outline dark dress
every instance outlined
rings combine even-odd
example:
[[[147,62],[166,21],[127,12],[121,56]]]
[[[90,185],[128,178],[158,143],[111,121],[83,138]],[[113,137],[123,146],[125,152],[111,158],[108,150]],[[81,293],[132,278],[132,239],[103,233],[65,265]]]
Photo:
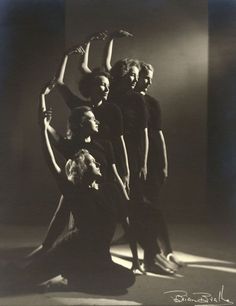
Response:
[[[127,215],[126,209],[126,205],[125,200],[118,187],[114,180],[114,176],[112,170],[112,166],[115,162],[114,154],[111,143],[108,141],[99,140],[88,142],[82,142],[77,140],[61,138],[56,148],[64,157],[67,160],[73,157],[73,155],[81,149],[87,149],[91,155],[95,158],[96,161],[100,163],[100,167],[102,176],[99,183],[113,183],[113,187],[110,191],[111,195],[114,191],[122,199],[120,207],[120,214],[124,214]],[[59,204],[55,213],[52,219],[47,233],[43,243],[44,246],[47,247],[52,245],[65,228],[69,224],[69,229],[73,228],[74,224],[73,220],[69,223],[69,219],[70,211],[63,196],[59,203]]]
[[[64,84],[58,86],[59,91],[71,111],[77,107],[82,106],[87,106],[91,107],[96,119],[100,122],[99,127],[98,134],[94,135],[94,139],[107,140],[111,142],[113,146],[118,171],[121,175],[125,175],[125,161],[120,141],[120,137],[124,134],[122,114],[118,106],[108,101],[103,101],[99,106],[91,105],[89,101],[84,100],[72,93],[70,89]]]
[[[164,175],[163,171],[165,164],[163,147],[159,132],[162,128],[162,124],[161,111],[159,101],[149,95],[145,95],[144,98],[147,110],[148,128],[149,144],[149,148],[147,166],[148,170],[147,179],[145,183],[145,193],[147,198],[154,202],[157,202],[159,197],[160,189],[164,180]]]
[[[109,251],[116,224],[120,220],[119,209],[119,193],[115,198],[111,191],[114,185],[102,184],[98,190],[90,188],[83,189],[73,184],[66,179],[59,179],[58,184],[61,191],[66,200],[69,209],[72,213],[76,224],[76,229],[68,233],[48,251],[31,262],[21,272],[20,277],[21,283],[39,283],[60,274],[68,278],[69,284],[78,286],[78,289],[91,289],[100,290],[120,288],[126,288],[132,285],[135,279],[131,271],[113,262]]]
[[[111,99],[112,102],[120,107],[123,116],[124,128],[124,137],[127,149],[130,171],[130,193],[131,199],[141,199],[142,195],[142,186],[140,182],[139,176],[139,172],[143,164],[144,149],[143,136],[143,132],[146,127],[147,129],[147,111],[145,103],[142,95],[133,91],[129,91],[125,93],[117,96],[112,96]]]

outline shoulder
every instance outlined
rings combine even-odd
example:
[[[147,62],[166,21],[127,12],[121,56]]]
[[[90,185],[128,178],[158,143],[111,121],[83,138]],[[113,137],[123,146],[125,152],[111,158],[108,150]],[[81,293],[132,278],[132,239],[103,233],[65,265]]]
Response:
[[[108,102],[105,104],[109,105],[107,107],[109,111],[115,115],[119,115],[121,114],[121,110],[119,106],[111,102]]]
[[[153,104],[155,104],[160,105],[160,104],[159,100],[158,100],[152,96],[148,94],[146,94],[145,97],[146,100]]]
[[[109,140],[103,139],[95,139],[97,140],[93,140],[92,144],[96,147],[101,148],[105,148],[110,145],[111,142]]]
[[[111,142],[109,140],[103,139],[97,139],[93,141],[94,146],[99,150],[105,152],[109,152],[113,151],[113,147]]]
[[[146,101],[149,105],[150,106],[160,109],[160,104],[159,100],[158,100],[152,96],[151,96],[147,94],[146,96],[145,94],[145,99]]]
[[[128,96],[135,99],[135,98],[138,99],[139,99],[143,97],[143,95],[133,90],[129,90],[131,91],[127,92],[127,96]]]
[[[126,99],[132,103],[139,104],[144,104],[145,100],[144,101],[144,96],[141,94],[137,92],[133,91],[129,91],[126,96]]]

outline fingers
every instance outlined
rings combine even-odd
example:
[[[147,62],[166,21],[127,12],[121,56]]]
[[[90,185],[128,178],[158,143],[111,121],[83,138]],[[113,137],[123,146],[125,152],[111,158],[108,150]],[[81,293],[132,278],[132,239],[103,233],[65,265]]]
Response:
[[[50,121],[52,118],[52,113],[53,115],[52,108],[50,107],[45,111],[43,113],[43,117],[46,119],[48,120],[46,121]]]
[[[69,55],[73,54],[78,53],[82,55],[85,54],[85,49],[80,45],[78,46],[72,47],[67,53],[67,55]]]
[[[124,176],[122,179],[125,189],[128,195],[130,194],[129,178],[129,177],[130,176]]]
[[[108,35],[108,31],[106,30],[101,32],[97,32],[93,34],[92,34],[89,40],[91,41],[96,40],[104,40],[106,39]]]
[[[78,46],[80,47],[75,48],[74,52],[76,53],[80,53],[81,55],[85,54],[85,51],[83,47],[82,46]]]
[[[144,175],[144,173],[142,169],[139,173],[139,179],[141,179],[145,180]]]
[[[120,38],[125,37],[133,37],[133,34],[132,34],[127,31],[125,31],[121,29],[116,31],[115,31],[112,33],[111,34],[112,37]]]
[[[128,32],[129,31],[119,30],[119,34],[125,37],[133,37],[134,35]]]
[[[126,184],[126,190],[128,194],[129,196],[130,194],[130,186],[128,181]]]

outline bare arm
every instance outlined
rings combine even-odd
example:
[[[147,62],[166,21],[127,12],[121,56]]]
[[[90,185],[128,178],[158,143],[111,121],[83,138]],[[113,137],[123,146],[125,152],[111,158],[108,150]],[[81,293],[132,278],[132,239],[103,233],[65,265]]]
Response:
[[[146,180],[147,174],[147,163],[149,147],[149,145],[148,130],[146,127],[143,131],[143,135],[142,136],[144,139],[144,145],[143,160],[143,164],[139,174],[139,176],[144,178],[144,180]]]
[[[80,70],[85,74],[90,73],[92,72],[90,68],[88,66],[88,62],[90,47],[91,43],[90,41],[88,42],[87,43],[85,47],[85,52],[83,56],[82,58],[81,56]]]
[[[39,108],[39,117],[42,122],[42,117],[44,116],[44,112],[46,112],[46,103],[45,96],[49,94],[55,85],[54,81],[55,80],[51,81],[44,92],[41,93],[41,102]],[[52,141],[52,144],[56,146],[59,144],[61,137],[53,127],[49,124],[47,126],[48,133],[49,131],[50,141]]]
[[[104,51],[102,64],[104,68],[108,71],[110,71],[112,67],[111,62],[112,54],[113,50],[114,38],[128,37],[132,37],[134,36],[130,33],[126,31],[122,30],[118,30],[113,32],[108,36]]]
[[[105,31],[103,32],[98,32],[94,33],[88,37],[84,44],[84,52],[82,58],[81,56],[80,68],[81,72],[85,74],[90,73],[92,72],[88,65],[90,48],[91,44],[92,41],[97,40],[104,40],[107,36],[107,32]]]
[[[159,135],[161,140],[162,146],[163,155],[164,159],[164,166],[163,170],[164,176],[164,181],[168,176],[168,163],[167,152],[165,140],[162,130],[159,130]]]
[[[46,161],[50,170],[55,177],[57,178],[61,176],[61,170],[56,161],[55,158],[50,142],[48,134],[48,127],[50,123],[51,119],[51,112],[46,110],[45,95],[49,93],[51,89],[48,86],[43,93],[42,93],[40,98],[39,113],[39,117],[41,121],[40,123],[42,139],[42,145]]]
[[[63,57],[63,58],[59,67],[59,68],[58,72],[56,76],[56,80],[59,85],[64,84],[64,77],[67,64],[68,60],[68,54],[65,54]]]
[[[107,71],[110,71],[112,67],[111,65],[111,61],[113,49],[113,43],[114,39],[111,35],[107,40],[104,51],[103,57],[103,61],[102,65],[104,66]]]
[[[69,56],[73,54],[79,53],[80,54],[84,54],[85,52],[84,48],[81,46],[78,46],[71,48],[65,53],[63,57],[57,73],[55,79],[56,77],[56,82],[59,84],[64,84],[64,77],[67,64]]]
[[[124,185],[119,175],[115,164],[112,164],[112,168],[114,175],[117,180],[120,187],[127,201],[128,199],[129,201],[129,197],[127,193]]]
[[[125,162],[126,174],[124,178],[123,182],[128,190],[129,190],[130,173],[129,167],[128,156],[126,146],[124,139],[124,137],[122,134],[120,138],[121,141],[123,152],[125,158]]]

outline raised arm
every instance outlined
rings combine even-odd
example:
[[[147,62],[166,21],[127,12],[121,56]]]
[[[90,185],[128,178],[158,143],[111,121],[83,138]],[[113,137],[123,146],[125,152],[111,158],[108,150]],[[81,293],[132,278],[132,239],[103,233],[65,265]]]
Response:
[[[56,78],[56,82],[60,85],[63,85],[64,83],[64,77],[67,64],[69,56],[73,54],[79,53],[81,55],[85,53],[85,51],[83,47],[81,46],[77,46],[72,48],[71,47],[68,51],[67,50],[63,56],[62,60],[55,78]]]
[[[54,78],[47,86],[43,91],[41,94],[41,102],[40,106],[41,110],[39,110],[39,117],[41,121],[44,111],[45,113],[47,108],[46,106],[46,103],[45,96],[49,94],[55,86],[56,82]],[[52,141],[53,146],[58,146],[62,138],[63,137],[59,134],[57,132],[50,124],[48,124],[47,128],[49,135],[51,143]]]
[[[39,117],[41,130],[42,140],[42,145],[46,161],[50,170],[52,173],[56,178],[60,178],[62,172],[55,159],[55,158],[51,145],[48,134],[48,127],[49,127],[52,116],[51,110],[46,110],[45,95],[46,95],[50,93],[51,89],[50,87],[46,87],[46,89],[42,92],[40,97],[39,112]]]
[[[128,37],[132,37],[134,36],[130,33],[126,31],[122,30],[117,30],[119,31],[115,31],[109,34],[107,39],[103,55],[103,60],[102,64],[104,68],[108,71],[110,71],[112,67],[111,62],[112,55],[113,49],[113,45],[115,37],[116,38]]]
[[[80,67],[81,72],[85,74],[90,73],[92,72],[88,65],[89,57],[90,46],[92,41],[97,40],[105,40],[107,36],[107,31],[103,31],[105,32],[97,32],[93,34],[88,37],[84,44],[84,52],[82,57],[79,58],[81,58]]]

